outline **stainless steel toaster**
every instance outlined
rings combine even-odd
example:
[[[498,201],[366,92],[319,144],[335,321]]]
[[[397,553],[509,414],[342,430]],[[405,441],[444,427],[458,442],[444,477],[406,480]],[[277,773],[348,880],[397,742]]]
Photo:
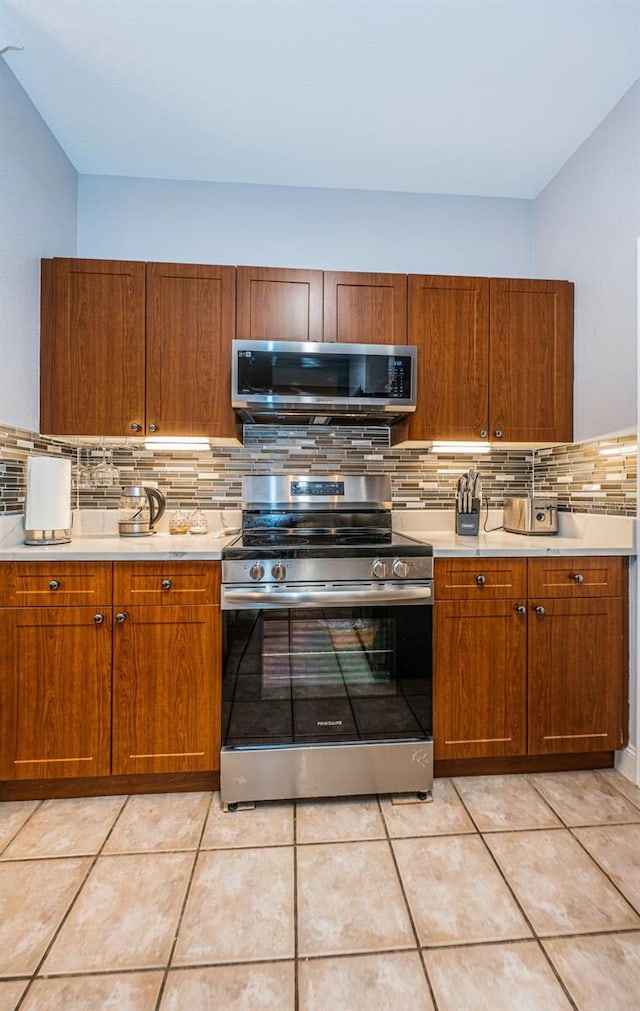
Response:
[[[505,502],[503,523],[505,531],[521,534],[536,535],[552,535],[558,533],[558,516],[557,499],[552,496],[533,496],[507,498]]]

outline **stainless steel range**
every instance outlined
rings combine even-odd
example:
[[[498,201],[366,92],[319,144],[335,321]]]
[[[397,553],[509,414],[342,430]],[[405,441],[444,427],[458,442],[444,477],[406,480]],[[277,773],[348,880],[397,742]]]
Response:
[[[253,476],[244,479],[242,535],[223,552],[222,592],[225,632],[221,798],[226,807],[257,800],[378,793],[430,793],[433,777],[432,719],[431,715],[433,562],[431,548],[392,531],[390,482],[387,476]]]

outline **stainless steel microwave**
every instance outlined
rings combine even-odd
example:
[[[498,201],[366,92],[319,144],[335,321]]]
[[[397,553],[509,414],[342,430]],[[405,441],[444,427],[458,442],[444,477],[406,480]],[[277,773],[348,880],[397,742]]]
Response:
[[[244,421],[321,423],[342,422],[365,422],[390,424],[413,412],[416,405],[417,347],[404,345],[326,343],[277,341],[234,340],[232,356],[232,405]]]

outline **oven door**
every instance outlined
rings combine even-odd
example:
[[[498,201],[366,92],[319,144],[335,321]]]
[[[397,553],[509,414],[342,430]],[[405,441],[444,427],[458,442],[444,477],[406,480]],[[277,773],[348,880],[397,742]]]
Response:
[[[431,790],[432,777],[432,606],[428,603],[382,603],[374,606],[346,603],[340,606],[224,610],[225,643],[223,702],[222,801],[226,804],[241,800]]]

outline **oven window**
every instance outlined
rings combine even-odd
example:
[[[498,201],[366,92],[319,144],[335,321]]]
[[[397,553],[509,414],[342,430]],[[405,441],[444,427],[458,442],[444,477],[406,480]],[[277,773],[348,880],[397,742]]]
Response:
[[[273,610],[225,612],[225,665],[223,683],[224,743],[229,746],[412,739],[431,737],[431,608],[427,607],[395,607]]]

